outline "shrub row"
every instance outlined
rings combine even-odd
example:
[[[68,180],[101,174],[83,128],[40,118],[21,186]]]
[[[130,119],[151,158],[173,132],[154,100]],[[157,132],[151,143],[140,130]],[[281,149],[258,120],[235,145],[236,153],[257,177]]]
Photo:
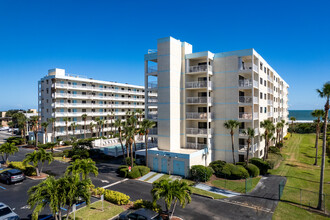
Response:
[[[99,196],[104,195],[104,198],[105,200],[118,205],[125,205],[129,203],[130,201],[130,197],[127,195],[123,193],[116,191],[106,189],[98,187],[99,188],[96,188],[92,189],[92,195]]]
[[[15,145],[20,145],[24,143],[24,139],[21,137],[11,137],[7,138],[6,142],[11,143],[15,143]]]
[[[22,161],[21,163],[20,161],[18,162],[10,162],[9,165],[10,168],[17,169],[21,170],[26,176],[36,176],[36,172],[35,168],[31,165],[27,164],[28,165],[24,165]]]
[[[134,166],[131,170],[131,172],[128,171],[128,167],[127,165],[123,165],[118,168],[117,173],[122,177],[127,177],[133,179],[135,179],[145,175],[150,172],[150,168],[149,168],[145,166]]]
[[[161,213],[162,211],[162,210],[161,206],[157,204],[150,201],[140,199],[135,201],[134,201],[133,205],[133,209],[137,209],[142,208],[153,210],[154,212]]]
[[[249,162],[253,164],[259,168],[261,176],[262,175],[267,174],[268,170],[269,169],[271,168],[269,164],[268,165],[267,161],[263,161],[262,159],[258,158],[251,158]]]
[[[236,165],[229,163],[225,163],[227,162],[219,160],[211,163],[210,164],[210,168],[211,166],[214,171],[215,175],[218,177],[230,179],[240,179],[247,178],[250,176],[248,171],[241,165]]]
[[[191,179],[195,181],[200,181],[204,182],[208,181],[214,172],[212,168],[210,167],[206,167],[202,165],[195,165],[193,166],[192,166],[190,171]]]

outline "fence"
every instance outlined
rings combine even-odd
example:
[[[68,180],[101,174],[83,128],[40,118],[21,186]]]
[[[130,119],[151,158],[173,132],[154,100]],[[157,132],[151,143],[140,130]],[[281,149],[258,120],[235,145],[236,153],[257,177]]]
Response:
[[[285,185],[281,182],[279,186],[279,196],[281,201],[293,203],[298,205],[302,207],[303,206],[306,208],[311,208],[316,209],[318,205],[319,193],[317,192],[307,190],[299,188],[288,186],[283,187]],[[324,200],[323,207],[322,207],[325,212],[329,213],[330,211],[330,195],[323,194],[323,202]]]

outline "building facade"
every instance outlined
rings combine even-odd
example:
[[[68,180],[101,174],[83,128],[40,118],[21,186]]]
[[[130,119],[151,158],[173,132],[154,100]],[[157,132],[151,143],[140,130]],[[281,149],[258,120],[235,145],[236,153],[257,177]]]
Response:
[[[145,57],[145,80],[146,114],[148,118],[157,122],[157,127],[153,129],[151,133],[157,141],[158,148],[151,150],[149,161],[153,170],[163,172],[167,171],[180,175],[187,175],[190,167],[197,164],[207,164],[215,160],[221,160],[232,162],[231,136],[228,130],[224,128],[224,122],[230,120],[236,120],[240,122],[240,127],[234,132],[235,161],[243,161],[246,156],[247,144],[247,136],[243,134],[243,130],[250,128],[255,129],[256,136],[252,141],[250,152],[251,157],[263,157],[264,153],[265,142],[261,135],[264,131],[260,126],[260,122],[268,119],[276,123],[282,120],[288,121],[288,85],[279,75],[254,49],[250,49],[220,53],[204,52],[193,53],[191,44],[170,37],[158,39],[156,51],[149,50]],[[151,91],[158,94],[156,98],[149,95]],[[284,128],[284,136],[286,133],[287,127]]]
[[[48,75],[42,78],[38,83],[38,111],[41,115],[41,122],[48,121],[49,118],[55,118],[55,136],[65,141],[67,125],[70,137],[74,136],[83,139],[86,131],[86,137],[91,137],[97,133],[96,127],[91,131],[90,123],[96,124],[96,118],[104,119],[105,124],[103,125],[102,136],[108,136],[114,129],[114,121],[118,118],[125,120],[126,111],[135,111],[138,109],[144,110],[144,87],[134,85],[97,80],[65,73],[65,69],[52,69],[48,71]],[[46,139],[49,142],[52,138],[52,124],[48,125]],[[86,122],[82,117],[85,113],[87,115]],[[70,122],[65,122],[67,117]]]

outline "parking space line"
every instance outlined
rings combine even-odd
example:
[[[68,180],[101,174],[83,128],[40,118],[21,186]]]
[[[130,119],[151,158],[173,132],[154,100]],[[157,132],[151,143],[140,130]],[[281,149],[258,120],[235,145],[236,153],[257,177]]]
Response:
[[[44,220],[49,218],[53,216],[51,215],[49,215],[45,217],[40,219],[40,220]]]
[[[5,190],[7,189],[1,186],[0,187],[1,188]]]
[[[128,178],[124,179],[120,181],[118,181],[114,183],[101,187],[103,188],[108,188],[112,186],[123,182],[128,180]]]

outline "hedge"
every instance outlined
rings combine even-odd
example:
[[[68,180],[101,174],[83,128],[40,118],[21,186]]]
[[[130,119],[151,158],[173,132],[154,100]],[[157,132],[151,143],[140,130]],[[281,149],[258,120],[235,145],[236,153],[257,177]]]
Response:
[[[214,161],[209,164],[209,165],[213,170],[216,176],[219,176],[217,177],[221,176],[221,172],[223,168],[226,164],[226,162],[225,161],[217,160],[218,161]]]
[[[10,137],[6,139],[6,142],[11,143],[15,143],[15,145],[20,145],[24,143],[24,139],[21,137]]]
[[[251,177],[255,177],[259,176],[260,172],[259,168],[255,165],[250,163],[246,166],[245,167],[245,168],[248,172],[250,176]]]
[[[212,168],[210,167],[206,167],[202,165],[195,165],[191,167],[190,173],[192,180],[196,181],[200,181],[205,182],[209,180],[213,173],[214,172]]]
[[[131,172],[128,172],[128,166],[124,165],[120,166],[119,167],[117,170],[117,173],[122,177],[127,177],[133,179],[135,179],[145,175],[150,172],[150,168],[149,168],[145,166],[134,166],[131,170]]]
[[[134,201],[133,205],[133,209],[137,209],[142,208],[148,209],[158,213],[161,213],[162,211],[162,209],[160,205],[152,202],[150,201],[140,199],[135,201]]]
[[[27,164],[28,165],[23,165],[23,162],[19,162],[21,161],[17,162],[10,162],[9,165],[10,168],[17,169],[21,170],[26,176],[35,176],[37,175],[36,172],[35,168],[31,165]]]
[[[216,176],[219,177],[229,179],[242,179],[247,178],[250,176],[247,170],[241,165],[236,165],[222,161],[215,161],[210,164],[210,165],[213,169]]]
[[[92,189],[92,194],[98,196],[104,195],[104,198],[105,200],[118,205],[125,205],[129,203],[130,201],[130,197],[127,195],[123,193],[116,191],[106,189],[98,187],[99,188]]]
[[[262,175],[263,175],[267,174],[268,170],[269,169],[271,168],[269,164],[265,161],[261,160],[263,159],[257,158],[251,158],[249,162],[253,164],[259,168],[261,176]]]

